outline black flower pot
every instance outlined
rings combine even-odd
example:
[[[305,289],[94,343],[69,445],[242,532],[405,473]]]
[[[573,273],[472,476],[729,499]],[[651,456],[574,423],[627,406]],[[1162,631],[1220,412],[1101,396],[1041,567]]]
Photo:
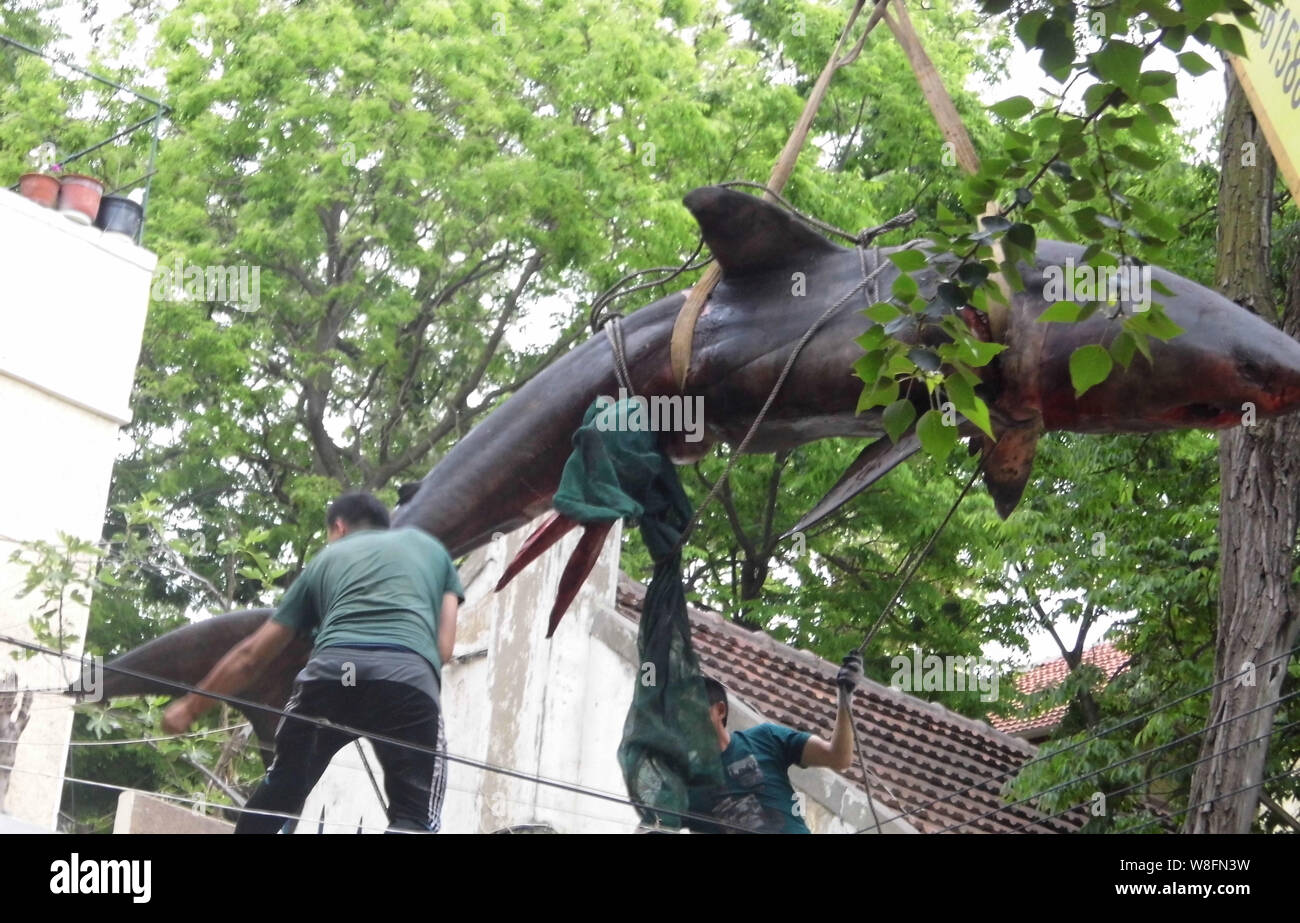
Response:
[[[108,195],[103,197],[94,225],[107,232],[122,233],[138,245],[144,210],[140,204],[121,196]]]

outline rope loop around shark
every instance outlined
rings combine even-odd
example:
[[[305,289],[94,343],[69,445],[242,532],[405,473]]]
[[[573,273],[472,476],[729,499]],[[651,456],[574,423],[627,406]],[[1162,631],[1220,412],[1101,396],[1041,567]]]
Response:
[[[1101,311],[1076,323],[1040,323],[1050,268],[1082,263],[1082,246],[1040,240],[1034,266],[1020,265],[1025,289],[1014,294],[1001,339],[1006,348],[979,371],[997,442],[963,421],[959,432],[976,440],[984,455],[984,480],[1003,518],[1016,508],[1032,469],[1037,441],[1044,432],[1123,433],[1238,426],[1248,404],[1260,419],[1300,409],[1300,343],[1212,290],[1154,266],[1151,277],[1174,293],[1163,300],[1166,315],[1185,332],[1167,341],[1150,342],[1151,361],[1140,356],[1079,397],[1070,382],[1069,358],[1078,346],[1107,343],[1121,323]],[[836,245],[779,207],[733,189],[702,187],[684,197],[724,275],[696,326],[694,351],[683,394],[674,384],[668,349],[673,325],[687,292],[675,292],[628,315],[621,323],[633,391],[647,398],[678,395],[703,404],[703,426],[695,433],[663,432],[666,450],[680,464],[699,460],[716,441],[737,445],[751,426],[794,346],[816,319],[862,279],[859,251]],[[619,387],[609,343],[602,333],[579,345],[528,382],[453,447],[415,488],[405,490],[392,525],[424,528],[458,557],[547,511],[585,411],[599,396],[617,397]],[[862,383],[852,372],[863,351],[855,342],[874,322],[862,313],[868,298],[861,292],[827,320],[807,344],[748,447],[752,453],[773,453],[826,437],[856,437],[871,440],[829,494],[791,531],[807,528],[841,506],[921,448],[914,431],[894,443],[885,434],[880,408],[856,414]],[[174,631],[120,657],[117,663],[162,678],[198,682],[217,659],[265,620],[267,609],[221,615]],[[287,654],[247,697],[279,708],[308,652],[302,645]],[[116,684],[109,678],[106,696],[169,691],[138,682]],[[927,270],[915,275],[923,297],[933,293],[939,274]],[[968,307],[963,314],[976,335],[991,336],[977,311]],[[273,725],[250,715],[261,740],[269,747]],[[918,345],[937,345],[926,338],[946,333],[922,326],[913,333]],[[887,263],[878,287],[887,292],[900,271]],[[804,294],[791,293],[794,272],[804,273]],[[928,394],[916,396],[918,415],[928,408]],[[579,554],[598,554],[599,548],[582,542]],[[884,247],[874,253],[882,261],[897,248]],[[572,573],[588,573],[585,560]]]

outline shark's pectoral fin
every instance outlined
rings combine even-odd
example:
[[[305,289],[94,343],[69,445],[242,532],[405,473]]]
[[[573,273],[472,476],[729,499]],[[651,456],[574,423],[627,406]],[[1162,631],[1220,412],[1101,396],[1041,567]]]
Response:
[[[1040,425],[1032,425],[1021,428],[1008,428],[1002,430],[996,443],[986,436],[977,437],[980,441],[984,463],[983,478],[1000,517],[1005,519],[1014,511],[1022,496],[1027,482],[1031,474],[1038,440],[1043,432]]]
[[[698,188],[686,195],[683,201],[697,221],[712,255],[728,277],[769,270],[793,263],[806,264],[807,258],[841,249],[781,208],[760,198],[723,187],[712,186]]]
[[[913,429],[895,443],[887,437],[881,438],[865,447],[829,492],[793,527],[780,537],[784,538],[811,527],[827,517],[919,450],[921,445]]]

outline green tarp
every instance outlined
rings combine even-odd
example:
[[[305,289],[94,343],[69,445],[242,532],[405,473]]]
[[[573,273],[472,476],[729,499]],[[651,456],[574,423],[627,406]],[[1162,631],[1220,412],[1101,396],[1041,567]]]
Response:
[[[691,640],[682,581],[681,553],[677,546],[692,512],[672,462],[660,448],[655,432],[616,429],[616,420],[627,420],[626,409],[606,400],[593,403],[573,439],[574,450],[567,463],[553,505],[557,511],[584,524],[625,519],[636,522],[655,565],[641,615],[638,640],[640,666],[618,756],[631,799],[651,807],[640,810],[644,823],[674,828],[684,825],[704,830],[713,826],[682,818],[679,813],[713,804],[723,790],[723,774],[717,740],[708,719],[708,705],[697,658]]]

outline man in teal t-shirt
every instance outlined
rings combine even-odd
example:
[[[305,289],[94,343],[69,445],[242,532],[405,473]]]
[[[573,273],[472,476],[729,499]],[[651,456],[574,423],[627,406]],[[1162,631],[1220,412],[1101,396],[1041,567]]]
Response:
[[[728,731],[729,703],[725,687],[715,679],[705,676],[704,681],[710,705],[709,714],[720,748],[727,790],[711,807],[713,816],[727,823],[726,832],[738,832],[736,826],[758,833],[811,833],[804,820],[803,802],[790,783],[788,771],[793,764],[805,767],[822,766],[841,771],[848,770],[852,760],[852,715],[846,706],[849,697],[842,697],[831,739],[827,741],[811,734],[772,723],[760,724],[744,730]],[[850,654],[837,678],[837,684],[851,692],[862,675],[861,658]]]
[[[387,510],[373,495],[357,493],[338,497],[327,511],[328,547],[310,561],[285,594],[273,616],[218,663],[198,687],[206,691],[237,695],[298,635],[313,636],[313,653],[298,677],[286,710],[421,745],[421,750],[371,740],[383,769],[391,829],[437,831],[445,786],[445,740],[440,705],[441,669],[452,653],[463,590],[449,554],[435,538],[415,529],[390,530]],[[297,814],[336,752],[356,736],[310,722],[284,718],[277,729],[274,760],[266,778],[247,804],[236,827],[236,833],[275,833],[283,824],[282,814]],[[168,707],[163,729],[179,734],[216,701],[191,693]]]

